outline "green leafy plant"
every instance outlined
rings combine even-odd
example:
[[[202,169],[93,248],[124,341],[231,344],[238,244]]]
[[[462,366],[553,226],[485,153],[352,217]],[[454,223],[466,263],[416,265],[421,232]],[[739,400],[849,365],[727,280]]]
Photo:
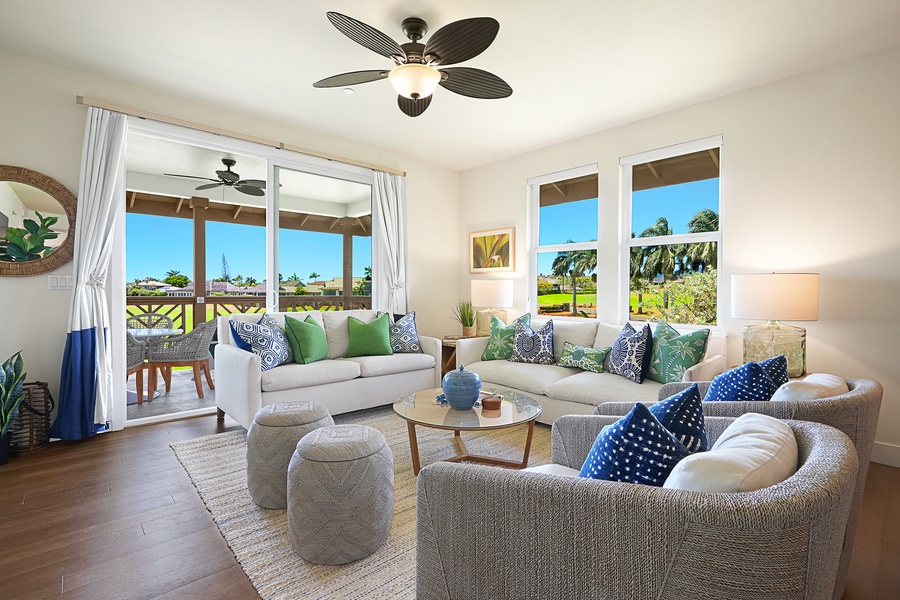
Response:
[[[460,301],[457,305],[453,307],[453,311],[454,319],[464,327],[472,327],[475,323],[475,315],[473,307],[470,301]]]
[[[59,217],[44,217],[38,212],[34,212],[40,220],[40,223],[32,219],[24,219],[24,228],[7,227],[4,239],[0,237],[0,261],[13,262],[25,262],[39,259],[50,255],[54,249],[46,245],[46,241],[58,238],[59,234],[50,228],[58,222]]]
[[[24,366],[20,351],[0,365],[0,437],[5,436],[17,417],[19,404],[24,396],[22,391],[26,374],[23,370]]]

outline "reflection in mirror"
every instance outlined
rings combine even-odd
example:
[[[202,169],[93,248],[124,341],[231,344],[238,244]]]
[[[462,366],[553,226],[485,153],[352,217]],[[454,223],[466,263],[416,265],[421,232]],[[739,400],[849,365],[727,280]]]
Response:
[[[30,276],[53,271],[72,259],[74,248],[75,197],[57,181],[41,173],[20,167],[0,165],[0,275],[13,276]]]

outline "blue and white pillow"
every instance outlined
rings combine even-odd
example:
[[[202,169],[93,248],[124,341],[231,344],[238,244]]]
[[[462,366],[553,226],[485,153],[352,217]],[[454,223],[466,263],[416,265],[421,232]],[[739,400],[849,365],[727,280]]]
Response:
[[[579,476],[597,479],[644,484],[661,487],[674,467],[681,460],[691,452],[663,426],[644,404],[638,402],[629,414],[600,432],[580,471]]]
[[[718,375],[712,381],[703,401],[769,401],[778,387],[763,367],[758,363],[752,361]]]
[[[293,362],[293,354],[288,339],[281,328],[273,318],[269,317],[268,325],[238,321],[230,321],[231,328],[234,336],[242,341],[243,345],[238,344],[242,349],[245,345],[248,349],[261,358],[261,370],[265,371],[283,364]]]
[[[514,362],[532,363],[550,365],[555,363],[553,351],[553,321],[549,320],[540,330],[534,331],[527,323],[517,319],[513,343],[512,353],[508,360]]]
[[[772,379],[776,386],[779,387],[789,381],[787,360],[784,354],[772,358],[761,361],[758,363]]]
[[[696,383],[672,396],[649,407],[649,411],[657,418],[661,425],[673,434],[692,453],[709,449],[701,398]]]
[[[626,323],[613,346],[608,361],[610,372],[624,377],[636,383],[641,384],[649,368],[652,346],[652,334],[649,324],[639,331],[635,330],[630,323]]]
[[[416,328],[415,319],[416,311],[411,311],[407,314],[402,316],[394,314],[395,321],[389,324],[389,340],[393,353],[423,353],[420,343]],[[377,316],[384,314],[382,311],[378,311]]]
[[[233,341],[237,347],[248,352],[252,352],[252,348],[251,345],[238,335],[235,329],[235,324],[239,321],[229,320],[230,327]],[[264,313],[260,319],[256,323],[264,326],[277,328],[283,331],[283,328],[276,319],[267,313]]]

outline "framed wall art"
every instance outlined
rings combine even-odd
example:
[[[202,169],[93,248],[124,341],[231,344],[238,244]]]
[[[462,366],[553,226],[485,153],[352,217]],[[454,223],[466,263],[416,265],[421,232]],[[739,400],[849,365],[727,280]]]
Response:
[[[514,241],[515,227],[481,231],[469,233],[469,273],[490,273],[514,271]]]

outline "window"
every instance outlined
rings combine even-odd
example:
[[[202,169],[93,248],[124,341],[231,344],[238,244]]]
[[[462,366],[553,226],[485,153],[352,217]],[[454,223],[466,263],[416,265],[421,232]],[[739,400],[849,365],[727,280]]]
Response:
[[[664,320],[671,323],[713,325],[717,323],[718,275],[721,235],[719,227],[719,183],[721,135],[624,158],[619,162],[624,169],[626,225],[629,229],[623,233],[627,252],[623,252],[624,270],[629,283],[622,288],[628,290],[629,320]]]
[[[537,241],[531,256],[533,280],[531,311],[539,315],[597,318],[597,297],[598,181],[596,164],[529,180],[533,211],[533,239]]]

